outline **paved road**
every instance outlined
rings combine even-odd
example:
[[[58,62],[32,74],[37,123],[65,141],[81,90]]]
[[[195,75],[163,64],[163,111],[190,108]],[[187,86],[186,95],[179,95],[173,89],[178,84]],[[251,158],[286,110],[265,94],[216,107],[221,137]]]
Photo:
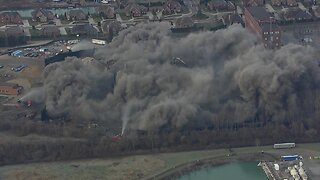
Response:
[[[89,24],[95,25],[96,23],[92,17],[90,17],[88,18]]]
[[[31,32],[30,34],[29,28],[31,27],[28,20],[23,20],[23,27],[25,35],[25,36],[30,37],[31,37]]]

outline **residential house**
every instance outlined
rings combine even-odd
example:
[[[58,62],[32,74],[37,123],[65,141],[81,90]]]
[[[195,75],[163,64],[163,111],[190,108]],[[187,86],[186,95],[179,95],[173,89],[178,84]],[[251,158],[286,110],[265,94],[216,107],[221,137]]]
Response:
[[[31,13],[34,20],[36,20],[42,22],[47,22],[54,19],[55,16],[54,15],[52,12],[46,9],[38,9],[36,10]]]
[[[293,7],[299,6],[298,5],[298,4],[296,0],[287,0],[286,2],[286,6]]]
[[[190,28],[194,27],[194,23],[191,17],[181,17],[183,18],[178,18],[175,23],[175,28]]]
[[[279,6],[277,7],[282,6],[286,6],[293,7],[298,6],[298,2],[297,4],[296,0],[271,0],[271,4],[274,6]]]
[[[17,12],[4,12],[0,13],[0,25],[16,24],[23,24],[22,19],[19,13]]]
[[[302,0],[300,1],[304,4],[303,5],[307,6],[311,6],[316,4],[316,0]]]
[[[90,24],[81,24],[73,26],[72,30],[71,31],[72,34],[77,35],[82,35],[93,36],[98,34],[98,29],[92,25]]]
[[[125,8],[125,12],[126,16],[131,17],[129,16],[138,17],[142,16],[142,15],[147,13],[147,8],[143,6],[139,5],[135,3],[129,3]]]
[[[178,1],[174,0],[170,0],[166,1],[163,7],[163,14],[170,15],[168,14],[181,13],[182,9],[182,6]]]
[[[111,30],[113,35],[117,35],[122,29],[121,23],[118,21],[114,21],[109,23],[104,23],[102,24],[102,28],[103,32],[110,34],[111,32]]]
[[[235,10],[235,7],[233,3],[229,1],[223,0],[211,0],[213,1],[209,1],[207,4],[208,9],[212,11],[216,11],[231,10]]]
[[[230,13],[226,15],[225,15],[222,17],[224,25],[229,26],[235,24],[241,24],[244,28],[245,26],[245,24],[243,20],[240,16],[239,14],[235,13]]]
[[[95,9],[97,14],[99,14],[101,16],[111,19],[115,17],[115,12],[114,7],[108,6],[109,5],[105,5],[101,6],[96,7],[96,9]]]
[[[42,26],[41,31],[42,36],[51,37],[55,38],[56,37],[60,36],[60,31],[58,27],[54,25],[45,25],[47,26]]]
[[[77,6],[86,6],[87,5],[85,0],[66,0],[67,3],[72,5],[76,7]]]
[[[281,30],[272,14],[266,11],[267,10],[263,7],[246,7],[245,10],[245,25],[247,29],[257,34],[258,36],[261,40],[265,47],[270,48],[280,48],[282,43],[281,40]]]
[[[271,0],[271,4],[274,6],[279,6],[277,7],[285,5],[287,0]]]
[[[320,17],[320,6],[314,6],[312,9],[314,16],[319,19]]]
[[[312,15],[310,13],[299,8],[291,8],[283,12],[283,19],[286,21],[308,21],[312,20]]]
[[[66,16],[69,21],[74,20],[72,21],[82,20],[86,20],[87,18],[87,14],[82,11],[83,10],[78,9],[76,10],[70,10],[70,11],[66,13]]]
[[[264,0],[242,0],[242,5],[246,7],[263,6],[264,4]]]

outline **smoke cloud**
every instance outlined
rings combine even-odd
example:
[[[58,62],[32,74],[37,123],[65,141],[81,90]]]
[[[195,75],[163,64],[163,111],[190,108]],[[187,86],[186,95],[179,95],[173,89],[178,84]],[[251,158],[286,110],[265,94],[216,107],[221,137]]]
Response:
[[[169,31],[169,26],[164,23],[140,24],[123,31],[109,44],[96,52],[95,61],[89,63],[73,58],[69,58],[62,62],[52,64],[46,67],[44,74],[44,101],[48,111],[51,115],[56,116],[67,114],[71,116],[74,121],[97,121],[107,126],[123,126],[128,128],[145,130],[158,129],[165,126],[176,128],[185,127],[203,128],[207,126],[219,126],[220,122],[237,123],[242,123],[246,121],[280,121],[311,118],[316,116],[316,105],[318,101],[320,75],[319,64],[315,61],[316,53],[314,49],[291,44],[285,46],[278,50],[268,50],[260,45],[256,45],[257,40],[254,36],[239,26],[233,26],[223,31],[194,33],[182,38],[174,38]],[[180,58],[185,64],[174,62],[174,58]],[[112,59],[115,63],[108,68],[107,65]]]

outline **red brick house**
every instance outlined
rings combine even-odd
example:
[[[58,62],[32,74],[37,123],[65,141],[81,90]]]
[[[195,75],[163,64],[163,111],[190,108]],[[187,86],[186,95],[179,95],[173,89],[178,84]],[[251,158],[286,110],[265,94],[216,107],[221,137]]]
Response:
[[[1,25],[16,24],[23,24],[22,19],[19,13],[17,12],[4,12],[0,14],[0,23]]]
[[[235,10],[235,6],[230,1],[220,0],[211,0],[213,1],[209,1],[207,4],[208,9],[212,11],[216,11],[231,10]]]
[[[287,10],[288,11],[283,12],[283,19],[286,21],[308,21],[312,20],[313,17],[312,16],[310,13],[299,8],[291,8]]]
[[[296,0],[271,0],[271,4],[274,6],[287,6],[291,7],[298,6],[298,2],[297,4]]]
[[[281,42],[281,31],[275,20],[274,16],[270,13],[266,11],[267,10],[263,7],[246,7],[245,10],[245,24],[246,28],[255,33],[258,35],[265,47],[270,48],[280,48],[282,43]]]
[[[170,15],[168,14],[180,13],[182,11],[182,7],[180,3],[174,0],[169,0],[167,1],[166,1],[163,7],[163,14]]]
[[[143,6],[133,3],[132,5],[131,3],[129,4],[125,7],[125,12],[126,16],[127,16],[130,17],[128,16],[138,17],[142,16],[142,15],[147,13],[147,8]]]
[[[97,8],[95,9],[97,14],[100,14],[98,15],[103,16],[107,18],[111,19],[115,17],[115,12],[114,7],[108,6],[109,5],[106,5],[102,6],[95,7]]]
[[[21,93],[22,89],[22,87],[17,84],[9,83],[0,83],[0,94],[3,95],[19,95]]]
[[[46,22],[54,19],[55,16],[54,15],[52,12],[46,9],[39,9],[37,10],[36,10],[31,13],[33,17],[33,19],[34,19],[41,22]]]
[[[242,0],[242,5],[246,7],[263,6],[264,4],[264,0]]]
[[[87,14],[81,10],[79,9],[75,9],[77,10],[71,10],[68,12],[67,12],[66,16],[69,21],[74,20],[72,21],[82,20],[86,20],[87,18]]]

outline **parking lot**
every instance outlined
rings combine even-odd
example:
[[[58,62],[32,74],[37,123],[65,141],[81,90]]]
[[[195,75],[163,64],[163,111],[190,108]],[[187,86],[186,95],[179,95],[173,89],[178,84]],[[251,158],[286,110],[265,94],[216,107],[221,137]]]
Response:
[[[22,58],[20,57],[33,58],[45,58],[56,55],[59,53],[66,52],[67,50],[67,46],[69,45],[67,41],[58,41],[42,46],[32,47],[17,49],[12,50],[8,51],[8,55],[15,57]]]

